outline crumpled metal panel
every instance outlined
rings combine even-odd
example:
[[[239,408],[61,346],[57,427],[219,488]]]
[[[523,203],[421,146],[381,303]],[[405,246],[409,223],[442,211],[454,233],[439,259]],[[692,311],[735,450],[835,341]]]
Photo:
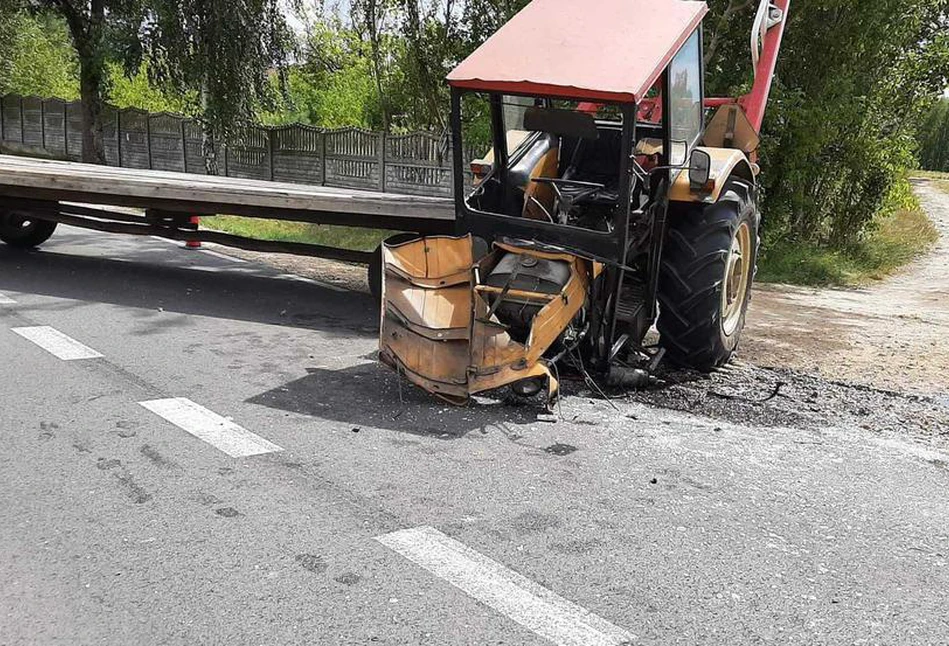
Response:
[[[488,316],[490,308],[476,286],[471,237],[436,236],[394,245],[383,245],[383,298],[380,331],[380,359],[416,385],[453,403],[465,403],[472,394],[535,377],[544,378],[548,385],[548,400],[552,399],[559,387],[542,357],[584,305],[591,275],[596,269],[591,262],[567,254],[538,252],[509,245],[496,245],[493,254],[516,253],[570,262],[571,276],[561,293],[553,298],[548,294],[535,295],[550,300],[535,317],[527,345],[514,341],[494,315]]]

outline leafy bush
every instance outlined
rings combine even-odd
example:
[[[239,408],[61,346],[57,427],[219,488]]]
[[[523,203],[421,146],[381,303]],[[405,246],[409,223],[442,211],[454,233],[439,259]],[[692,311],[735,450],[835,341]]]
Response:
[[[6,13],[0,8],[0,40],[4,43],[0,51],[0,94],[9,93],[74,100],[79,97],[78,63],[64,23],[52,16],[44,14],[32,15],[10,11]]]
[[[946,0],[794,0],[778,65],[776,81],[763,130],[762,158],[765,220],[771,243],[813,245],[841,250],[861,240],[877,215],[885,215],[892,189],[913,161],[915,127],[928,104],[945,87],[949,70],[949,35]],[[735,0],[711,4],[708,75],[710,93],[729,95],[747,89],[749,82],[747,31],[756,4]]]

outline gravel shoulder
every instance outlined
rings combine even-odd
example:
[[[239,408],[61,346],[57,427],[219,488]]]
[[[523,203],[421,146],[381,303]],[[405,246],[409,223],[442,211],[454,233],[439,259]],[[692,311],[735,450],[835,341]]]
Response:
[[[778,285],[764,285],[758,288],[751,305],[740,354],[743,360],[759,366],[789,369],[817,374],[827,379],[848,381],[883,389],[945,396],[949,391],[949,257],[949,195],[926,180],[916,180],[915,189],[924,208],[940,232],[940,239],[931,253],[908,266],[896,275],[875,285],[859,289],[810,289]]]

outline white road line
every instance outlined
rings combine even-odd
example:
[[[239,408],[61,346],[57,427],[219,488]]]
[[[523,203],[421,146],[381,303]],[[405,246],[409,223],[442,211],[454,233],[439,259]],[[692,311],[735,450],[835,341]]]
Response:
[[[210,444],[232,457],[243,457],[273,452],[282,451],[282,447],[272,443],[217,414],[185,398],[164,399],[138,402],[142,406],[196,437]]]
[[[75,360],[99,358],[103,355],[49,326],[38,326],[34,327],[26,327],[12,328],[13,332],[30,341],[62,360]]]
[[[616,646],[633,643],[635,636],[473,550],[433,528],[424,526],[395,532],[375,538],[376,540],[473,597],[541,636],[560,646]]]
[[[0,294],[0,305],[9,305],[16,304],[16,301],[12,299],[1,293]]]

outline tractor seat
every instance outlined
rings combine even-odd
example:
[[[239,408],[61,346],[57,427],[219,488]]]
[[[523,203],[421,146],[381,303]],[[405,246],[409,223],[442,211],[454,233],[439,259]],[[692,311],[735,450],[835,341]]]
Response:
[[[638,156],[642,155],[645,156],[661,155],[663,152],[663,143],[662,139],[656,138],[644,138],[637,141],[634,151],[634,154]]]

